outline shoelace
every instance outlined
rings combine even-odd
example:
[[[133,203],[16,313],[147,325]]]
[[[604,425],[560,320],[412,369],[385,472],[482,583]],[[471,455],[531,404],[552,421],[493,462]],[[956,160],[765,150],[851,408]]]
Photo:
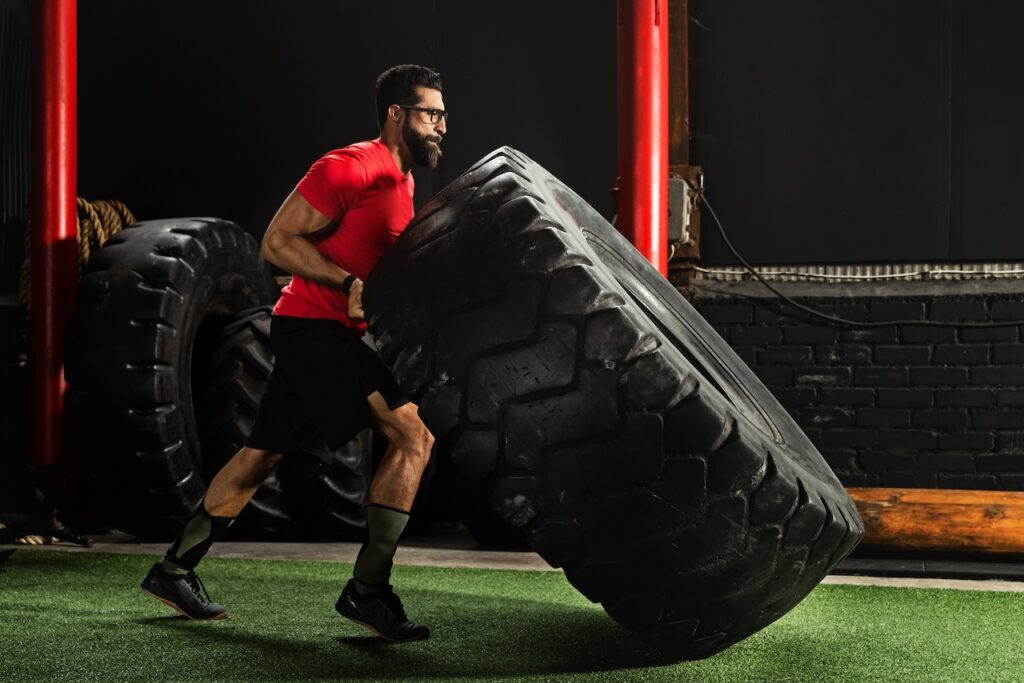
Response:
[[[205,599],[206,604],[213,602],[197,574],[193,570],[186,575],[186,581],[198,599]]]

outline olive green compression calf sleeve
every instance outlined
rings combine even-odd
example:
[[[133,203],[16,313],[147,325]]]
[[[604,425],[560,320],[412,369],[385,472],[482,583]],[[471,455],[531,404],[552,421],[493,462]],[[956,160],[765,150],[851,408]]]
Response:
[[[168,550],[164,558],[160,563],[164,570],[172,574],[183,574],[193,570],[215,541],[219,539],[235,519],[227,517],[216,517],[209,515],[202,504],[177,539]]]
[[[409,514],[398,509],[371,503],[367,515],[367,539],[363,544],[357,557],[353,572],[357,593],[364,595],[381,592],[388,589],[393,561],[399,539],[409,519]]]

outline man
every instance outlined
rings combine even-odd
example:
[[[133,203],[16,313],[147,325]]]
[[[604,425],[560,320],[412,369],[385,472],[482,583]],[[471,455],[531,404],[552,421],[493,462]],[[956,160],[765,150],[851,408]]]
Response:
[[[430,68],[404,64],[385,71],[376,81],[376,103],[381,136],[330,152],[315,163],[276,213],[263,238],[261,256],[294,276],[275,307],[271,325],[271,345],[276,361],[247,443],[212,480],[202,505],[160,562],[156,563],[142,583],[142,589],[192,619],[223,619],[227,609],[210,601],[193,569],[283,457],[282,452],[299,450],[317,452],[339,447],[369,425],[381,432],[391,442],[370,487],[366,537],[352,574],[336,604],[337,612],[392,641],[415,640],[430,637],[428,627],[409,620],[389,583],[393,557],[431,451],[433,438],[418,416],[416,406],[403,397],[384,364],[360,338],[365,328],[361,296],[364,278],[413,217],[413,165],[436,168],[446,124],[440,76]]]

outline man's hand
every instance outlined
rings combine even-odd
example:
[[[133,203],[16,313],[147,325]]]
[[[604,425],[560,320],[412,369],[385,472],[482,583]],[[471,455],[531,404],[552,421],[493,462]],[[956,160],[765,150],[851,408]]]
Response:
[[[356,279],[352,284],[348,296],[348,315],[351,320],[356,322],[364,320],[364,312],[361,298],[363,287],[363,281]]]

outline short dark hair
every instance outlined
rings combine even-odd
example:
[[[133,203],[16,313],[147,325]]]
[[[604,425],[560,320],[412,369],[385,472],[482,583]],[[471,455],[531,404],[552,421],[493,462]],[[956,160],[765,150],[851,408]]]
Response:
[[[416,90],[417,87],[424,87],[442,91],[441,75],[429,67],[409,64],[403,64],[392,67],[380,74],[376,81],[375,87],[377,112],[379,125],[382,131],[387,115],[387,110],[393,104],[412,106],[418,104],[419,100]]]

